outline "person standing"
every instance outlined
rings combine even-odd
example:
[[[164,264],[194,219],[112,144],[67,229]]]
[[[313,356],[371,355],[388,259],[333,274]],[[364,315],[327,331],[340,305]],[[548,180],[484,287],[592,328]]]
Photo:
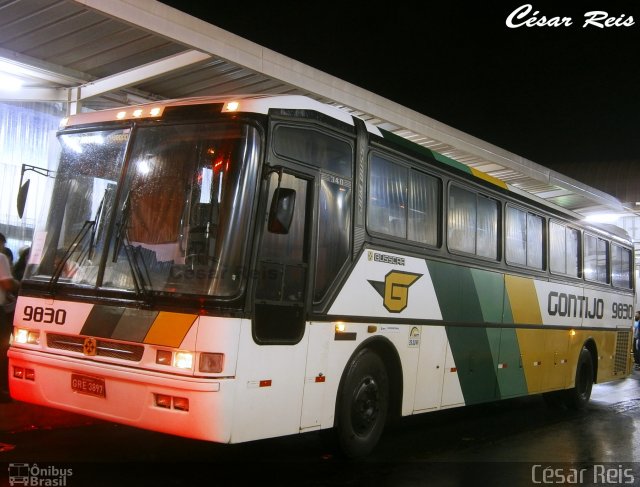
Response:
[[[11,270],[13,263],[13,253],[10,248],[6,247],[6,238],[4,234],[0,233],[0,253],[4,254],[7,258],[9,262],[9,266]]]
[[[8,362],[7,353],[12,329],[12,325],[5,311],[6,298],[7,294],[12,294],[17,292],[18,288],[18,283],[12,276],[9,261],[4,253],[0,253],[0,402],[5,402],[10,400],[8,389]]]
[[[30,247],[25,247],[19,250],[19,257],[14,266],[13,269],[14,278],[19,281],[22,281],[29,257],[30,253]]]

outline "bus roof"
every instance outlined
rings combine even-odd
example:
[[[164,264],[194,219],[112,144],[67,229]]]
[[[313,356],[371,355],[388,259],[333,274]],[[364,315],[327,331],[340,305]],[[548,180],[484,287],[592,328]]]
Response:
[[[233,95],[207,96],[165,100],[111,109],[79,113],[62,120],[60,128],[136,119],[161,118],[165,108],[196,105],[221,104],[221,113],[242,112],[266,114],[273,109],[285,109],[312,110],[353,126],[353,115],[346,110],[324,103],[303,95],[239,94]],[[416,153],[422,153],[431,159],[513,193],[544,206],[553,208],[558,212],[575,218],[580,216],[569,210],[537,197],[531,193],[523,191],[493,176],[462,163],[386,130],[382,130],[367,121],[363,121],[367,129],[370,133],[405,147]],[[605,228],[601,225],[591,225],[613,234],[624,240],[629,238],[625,231],[616,227],[617,232],[610,228]]]
[[[331,117],[350,125],[354,125],[352,115],[341,109],[302,95],[266,95],[249,95],[209,96],[157,101],[157,102],[128,106],[120,108],[80,113],[69,117],[63,121],[63,127],[130,119],[161,117],[166,107],[213,104],[223,104],[222,112],[246,112],[266,114],[272,109],[302,109],[313,110]],[[381,136],[380,129],[369,123],[365,123],[369,132]]]
[[[354,124],[352,115],[344,110],[302,95],[235,95],[231,96],[210,96],[168,100],[164,100],[152,103],[128,106],[121,108],[80,113],[65,119],[61,125],[65,128],[80,125],[92,124],[131,119],[159,118],[167,107],[214,104],[222,104],[221,112],[246,112],[268,114],[270,109],[293,109],[312,110],[328,116],[350,125]],[[387,131],[383,131],[368,122],[364,122],[367,129],[370,133],[409,147],[418,152],[427,152],[430,157],[442,163],[492,183],[507,190],[506,183],[490,175],[469,167],[443,155],[425,148],[408,140]]]

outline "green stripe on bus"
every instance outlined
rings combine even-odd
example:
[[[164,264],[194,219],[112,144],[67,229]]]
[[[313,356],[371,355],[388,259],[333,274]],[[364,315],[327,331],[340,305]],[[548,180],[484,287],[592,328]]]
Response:
[[[456,365],[463,395],[467,405],[526,394],[527,388],[524,371],[520,366],[520,349],[514,328],[488,327],[446,327],[450,346]],[[499,325],[513,323],[511,306],[505,289],[504,274],[437,262],[427,262],[444,321],[455,322],[473,321]]]
[[[455,362],[463,396],[466,405],[496,400],[497,380],[491,350],[498,346],[499,334],[497,329],[490,329],[475,327],[452,326],[446,328],[449,343]]]
[[[511,328],[503,328],[501,331],[500,344],[500,351],[497,364],[497,372],[499,391],[499,398],[505,398],[525,395],[528,393],[526,379],[521,363],[521,357],[519,344],[515,329]]]
[[[471,273],[475,287],[478,296],[484,322],[501,323],[503,319],[503,311],[505,298],[504,281],[503,274],[475,269],[471,269]]]
[[[507,183],[495,177],[459,162],[444,155],[412,142],[391,132],[380,129],[385,139],[392,141],[401,146],[415,153],[434,160],[440,163],[454,168],[483,180],[504,189],[509,189]]]
[[[523,370],[520,366],[520,350],[516,334],[514,329],[487,329],[494,364],[498,383],[497,398],[506,398],[526,394],[527,390],[525,375]],[[494,323],[512,323],[513,319],[510,305],[504,283],[504,274],[474,269],[471,271],[475,282],[480,304],[485,322]]]
[[[524,371],[521,365],[521,355],[520,348],[515,328],[502,328],[501,333],[500,352],[498,360],[498,365],[497,372],[500,398],[506,398],[528,394],[526,379]],[[505,288],[503,316],[503,324],[513,324],[513,315],[510,302]]]
[[[393,142],[415,153],[423,155],[442,163],[455,168],[468,174],[472,174],[472,170],[468,166],[429,149],[418,144],[416,144],[404,138],[386,130],[380,129],[381,132],[384,138]]]
[[[442,319],[446,322],[478,322],[483,321],[483,314],[470,268],[434,261],[426,261],[442,315]]]
[[[486,328],[458,326],[447,326],[446,330],[450,348],[455,362],[465,404],[470,404],[494,400],[497,387],[492,355],[492,349],[496,349],[498,344],[494,333],[488,333]],[[480,302],[475,281],[470,268],[433,261],[427,263],[444,322],[483,322],[483,308]],[[494,315],[495,310],[488,306],[486,312]],[[482,280],[484,276],[477,277]]]

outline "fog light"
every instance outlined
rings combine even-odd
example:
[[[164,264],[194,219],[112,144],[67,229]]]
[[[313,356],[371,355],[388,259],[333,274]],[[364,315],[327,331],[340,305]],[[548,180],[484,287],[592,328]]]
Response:
[[[25,368],[24,377],[27,380],[35,381],[35,371],[32,369]]]
[[[14,366],[13,373],[14,378],[23,379],[24,377],[24,368]]]
[[[178,410],[187,411],[189,410],[189,402],[188,398],[177,397],[173,397],[173,407]]]
[[[171,396],[163,394],[155,394],[155,405],[158,407],[170,409],[171,408],[172,398]]]
[[[207,373],[218,373],[222,372],[223,368],[224,358],[224,354],[220,353],[201,353],[199,361],[199,371]]]
[[[157,364],[166,365],[171,365],[172,361],[172,352],[167,350],[157,350],[156,358],[156,362]]]

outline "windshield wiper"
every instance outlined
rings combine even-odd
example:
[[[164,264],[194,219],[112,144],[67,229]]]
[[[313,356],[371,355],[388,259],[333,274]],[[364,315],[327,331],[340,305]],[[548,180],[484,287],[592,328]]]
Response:
[[[128,226],[130,215],[130,195],[127,195],[121,211],[122,215],[116,234],[112,259],[112,263],[117,263],[120,250],[124,247],[124,253],[130,269],[136,294],[145,298],[151,297],[145,285],[144,276],[143,272],[138,263],[135,250],[133,250],[127,235],[128,231]],[[151,281],[146,265],[143,260],[148,282],[150,283]]]
[[[68,247],[56,267],[49,283],[50,292],[53,292],[58,281],[61,276],[67,262],[71,256],[77,249],[88,233],[91,229],[91,235],[88,247],[86,253],[86,258],[91,260],[95,244],[96,234],[98,226],[102,218],[103,209],[108,190],[106,190],[100,202],[93,220],[89,220],[85,221],[82,227],[74,239]],[[84,262],[84,252],[80,252],[77,262],[79,264]]]
[[[126,198],[123,204],[121,212],[122,215],[120,221],[117,225],[118,226],[115,238],[114,248],[112,258],[112,262],[116,263],[118,259],[118,255],[124,242],[124,235],[126,231],[128,225],[130,213],[130,194],[127,194]]]
[[[49,283],[49,292],[53,293],[66,264],[70,257],[77,249],[77,248],[89,232],[95,225],[96,221],[94,220],[86,220],[80,230],[66,250],[56,267]]]
[[[88,259],[91,259],[95,245],[96,236],[97,230],[102,220],[102,213],[104,204],[108,191],[106,188],[103,196],[98,207],[94,220],[94,224],[92,228],[91,235],[88,252]]]

